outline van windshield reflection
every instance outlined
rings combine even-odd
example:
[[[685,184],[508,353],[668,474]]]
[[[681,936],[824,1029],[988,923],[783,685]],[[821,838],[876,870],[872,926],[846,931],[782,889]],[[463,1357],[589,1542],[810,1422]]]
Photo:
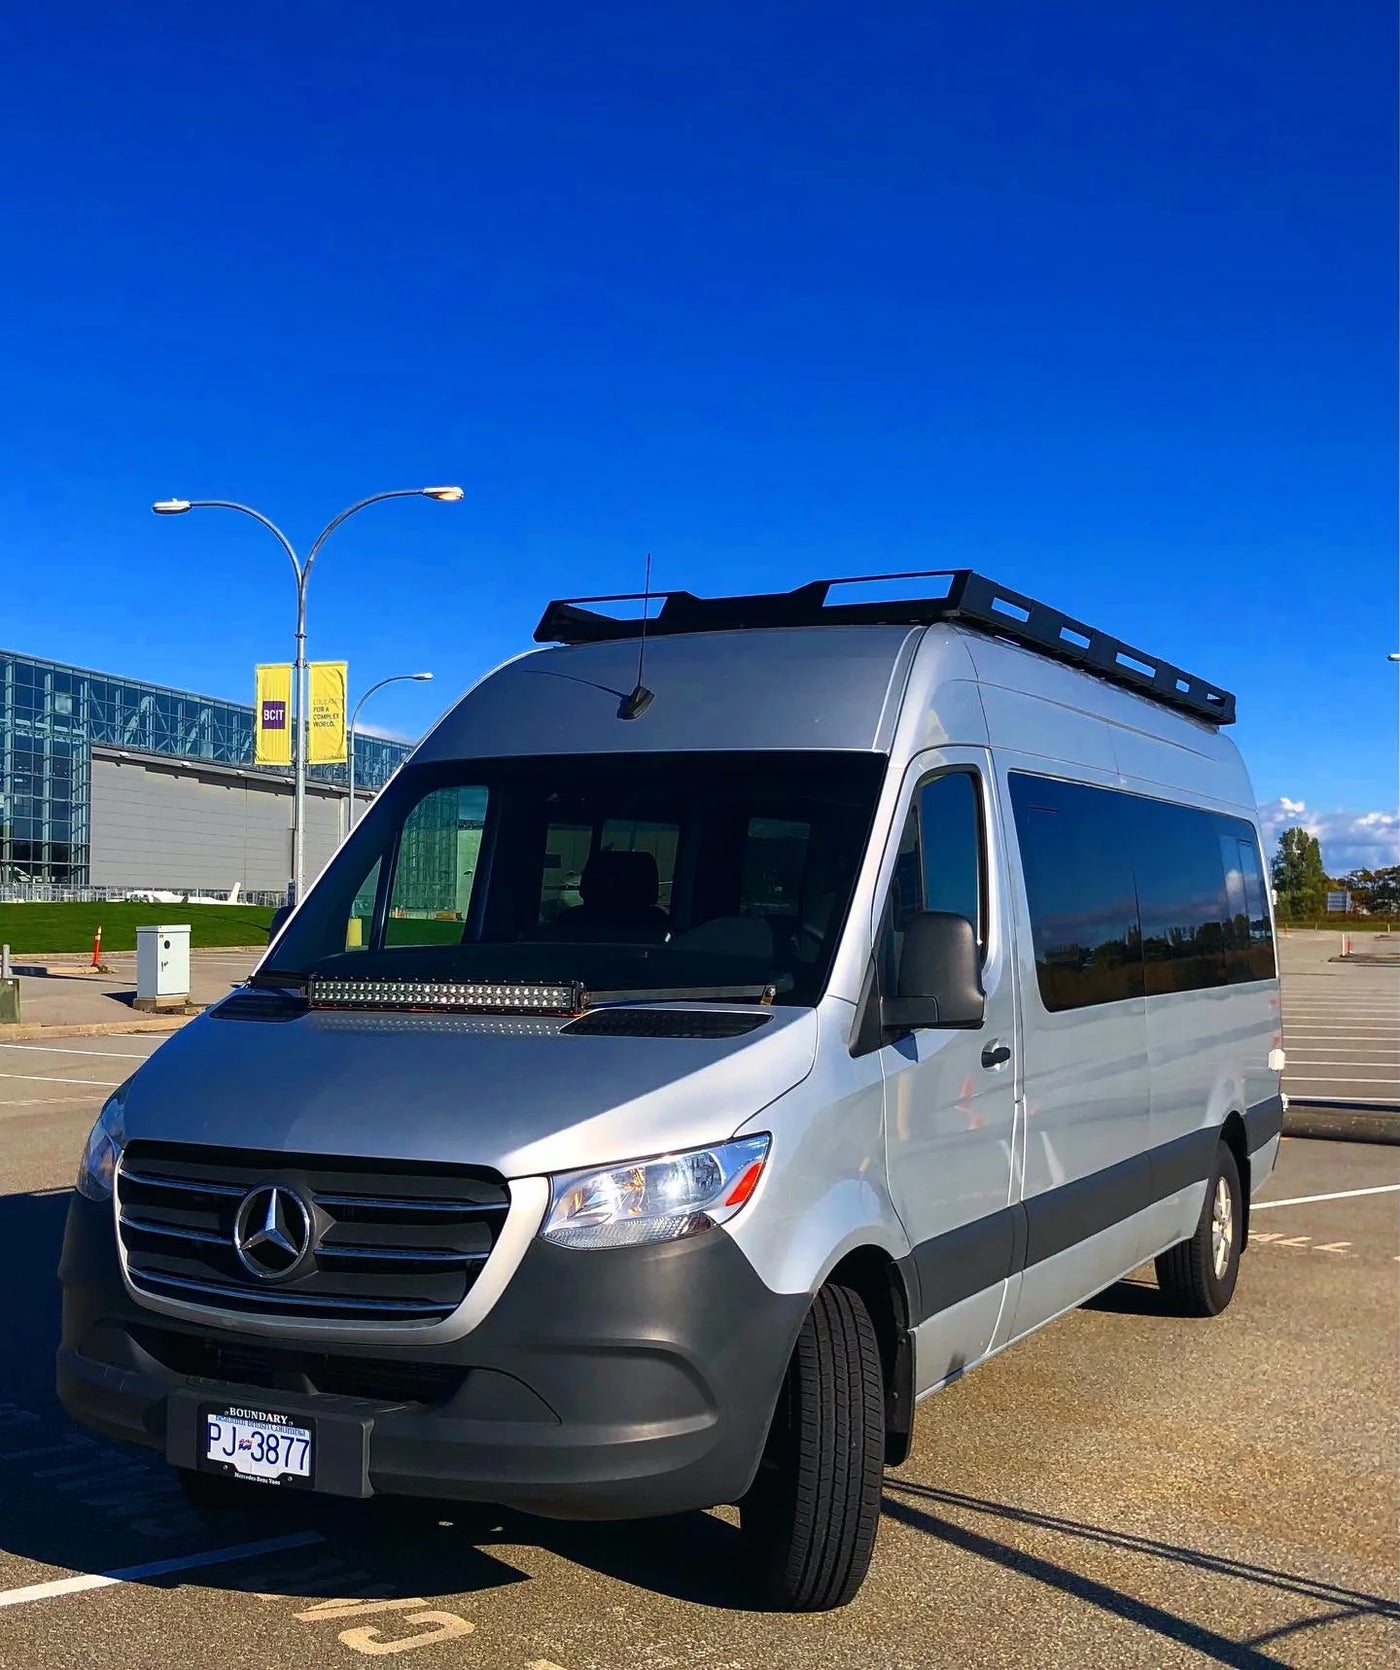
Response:
[[[408,767],[381,794],[275,942],[259,977],[483,982],[576,982],[604,1002],[678,998],[813,1004],[824,990],[867,840],[886,761],[870,753],[794,752],[557,756]]]

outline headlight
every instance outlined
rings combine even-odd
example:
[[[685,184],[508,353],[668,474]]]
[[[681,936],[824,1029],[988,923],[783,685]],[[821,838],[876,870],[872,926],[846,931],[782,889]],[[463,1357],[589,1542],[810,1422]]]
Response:
[[[105,1103],[88,1137],[80,1163],[76,1183],[77,1191],[89,1200],[100,1202],[108,1200],[112,1197],[115,1170],[125,1141],[124,1110],[126,1087],[122,1085]]]
[[[756,1188],[771,1144],[766,1133],[700,1149],[552,1178],[552,1202],[540,1235],[551,1242],[578,1249],[595,1249],[655,1243],[681,1238],[721,1223],[740,1209]]]

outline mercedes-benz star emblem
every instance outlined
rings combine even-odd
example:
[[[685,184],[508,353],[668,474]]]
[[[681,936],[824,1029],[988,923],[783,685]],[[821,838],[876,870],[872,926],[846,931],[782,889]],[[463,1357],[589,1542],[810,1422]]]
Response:
[[[253,1188],[243,1197],[236,1214],[233,1233],[234,1248],[241,1263],[252,1275],[265,1280],[286,1276],[302,1261],[310,1249],[313,1233],[311,1213],[306,1203],[296,1191],[285,1185],[265,1184]]]

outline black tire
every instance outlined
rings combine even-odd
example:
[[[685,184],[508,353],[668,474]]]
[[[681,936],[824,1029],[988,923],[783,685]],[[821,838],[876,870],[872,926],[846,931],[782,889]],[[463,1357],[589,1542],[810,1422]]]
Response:
[[[278,1498],[283,1498],[284,1508],[286,1492],[273,1487],[256,1484],[221,1474],[198,1471],[182,1467],[176,1470],[187,1504],[203,1513],[230,1510],[245,1512],[271,1507]]]
[[[855,1595],[869,1567],[879,1526],[884,1449],[884,1392],[880,1353],[873,1323],[859,1295],[835,1285],[819,1291],[801,1329],[778,1402],[758,1477],[740,1505],[742,1556],[763,1604],[778,1611],[815,1612],[843,1606]]]
[[[1182,1315],[1204,1317],[1219,1315],[1230,1303],[1237,1281],[1244,1223],[1243,1194],[1237,1160],[1224,1141],[1218,1147],[1198,1225],[1192,1236],[1159,1254],[1154,1263],[1159,1287],[1172,1309]],[[1217,1197],[1223,1183],[1229,1199],[1228,1233],[1222,1269],[1216,1269],[1215,1233],[1217,1222]]]

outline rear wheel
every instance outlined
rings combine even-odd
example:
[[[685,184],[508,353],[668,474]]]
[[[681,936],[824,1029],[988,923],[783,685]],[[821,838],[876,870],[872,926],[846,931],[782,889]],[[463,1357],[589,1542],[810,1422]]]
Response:
[[[743,1558],[765,1604],[783,1611],[820,1611],[842,1606],[854,1596],[870,1566],[879,1520],[884,1448],[884,1395],[880,1354],[873,1324],[861,1298],[850,1289],[834,1286],[819,1291],[799,1335],[781,1393],[758,1476],[740,1507]]]
[[[1185,1316],[1215,1316],[1224,1310],[1231,1300],[1237,1281],[1244,1218],[1242,1189],[1237,1159],[1224,1141],[1218,1147],[1201,1214],[1194,1234],[1156,1257],[1155,1268],[1160,1289],[1174,1309]]]

